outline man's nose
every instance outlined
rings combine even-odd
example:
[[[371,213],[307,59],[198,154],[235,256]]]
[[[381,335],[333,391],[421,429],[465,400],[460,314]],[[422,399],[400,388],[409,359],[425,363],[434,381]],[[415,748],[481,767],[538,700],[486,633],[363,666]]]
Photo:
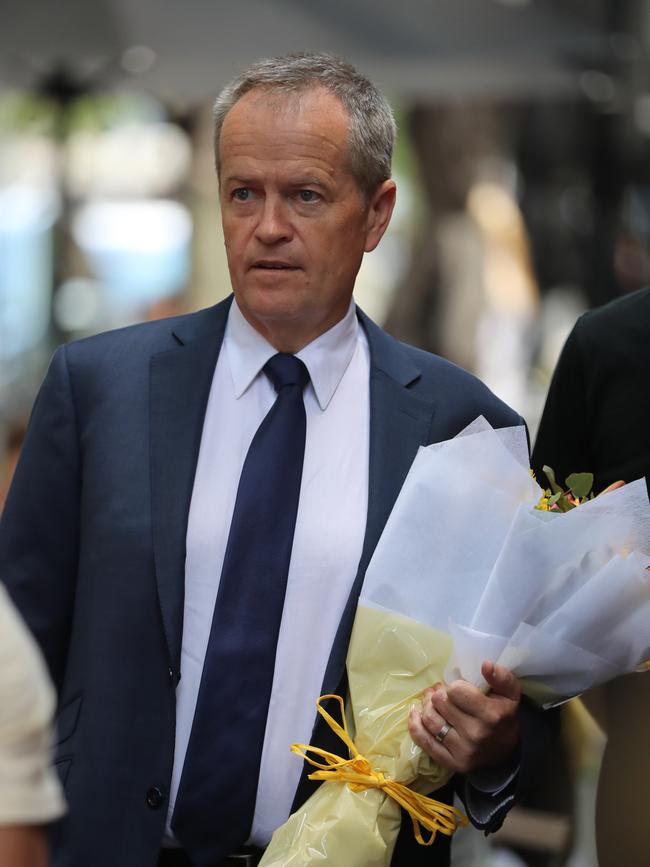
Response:
[[[256,228],[256,237],[264,244],[274,244],[291,238],[292,230],[286,207],[279,197],[267,196],[264,201]]]

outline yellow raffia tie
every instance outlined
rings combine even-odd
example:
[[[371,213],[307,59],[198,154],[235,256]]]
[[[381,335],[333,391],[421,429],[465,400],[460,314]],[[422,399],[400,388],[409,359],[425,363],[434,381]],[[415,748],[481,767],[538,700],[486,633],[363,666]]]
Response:
[[[306,744],[292,744],[290,749],[319,770],[309,775],[309,779],[347,783],[351,790],[357,792],[369,788],[381,789],[407,811],[412,820],[415,837],[419,844],[428,846],[432,844],[438,832],[451,837],[458,827],[468,825],[468,819],[462,812],[451,806],[415,792],[404,784],[386,778],[382,772],[372,768],[368,760],[359,753],[347,729],[343,699],[337,695],[322,695],[316,703],[318,712],[348,748],[352,758],[344,759],[333,753]],[[323,707],[321,703],[329,699],[336,700],[340,705],[342,724],[338,723]],[[423,838],[422,827],[431,832],[428,840]],[[321,763],[311,758],[310,753],[319,756],[325,761]]]

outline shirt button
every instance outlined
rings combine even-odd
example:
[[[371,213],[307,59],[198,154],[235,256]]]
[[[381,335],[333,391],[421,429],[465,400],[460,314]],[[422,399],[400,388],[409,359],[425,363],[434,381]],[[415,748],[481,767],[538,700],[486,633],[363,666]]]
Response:
[[[152,809],[159,809],[163,804],[165,800],[165,795],[162,789],[156,785],[147,790],[146,797],[146,804]]]

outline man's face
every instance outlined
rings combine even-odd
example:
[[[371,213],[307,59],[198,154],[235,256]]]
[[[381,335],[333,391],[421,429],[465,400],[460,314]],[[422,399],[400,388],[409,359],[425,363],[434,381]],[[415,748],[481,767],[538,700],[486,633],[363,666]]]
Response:
[[[220,136],[220,198],[225,242],[232,285],[240,309],[248,321],[280,351],[296,351],[332,326],[346,314],[364,251],[373,250],[389,222],[395,195],[395,183],[386,180],[367,201],[347,166],[348,116],[339,99],[321,88],[290,97],[263,90],[251,90],[227,113]]]

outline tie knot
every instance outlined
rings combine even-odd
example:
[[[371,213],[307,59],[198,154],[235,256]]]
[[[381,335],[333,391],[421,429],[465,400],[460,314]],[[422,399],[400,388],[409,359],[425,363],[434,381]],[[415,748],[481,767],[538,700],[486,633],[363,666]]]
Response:
[[[277,392],[282,388],[289,385],[299,385],[302,389],[309,382],[309,374],[306,367],[302,361],[292,354],[284,353],[277,353],[264,365],[264,370]]]

